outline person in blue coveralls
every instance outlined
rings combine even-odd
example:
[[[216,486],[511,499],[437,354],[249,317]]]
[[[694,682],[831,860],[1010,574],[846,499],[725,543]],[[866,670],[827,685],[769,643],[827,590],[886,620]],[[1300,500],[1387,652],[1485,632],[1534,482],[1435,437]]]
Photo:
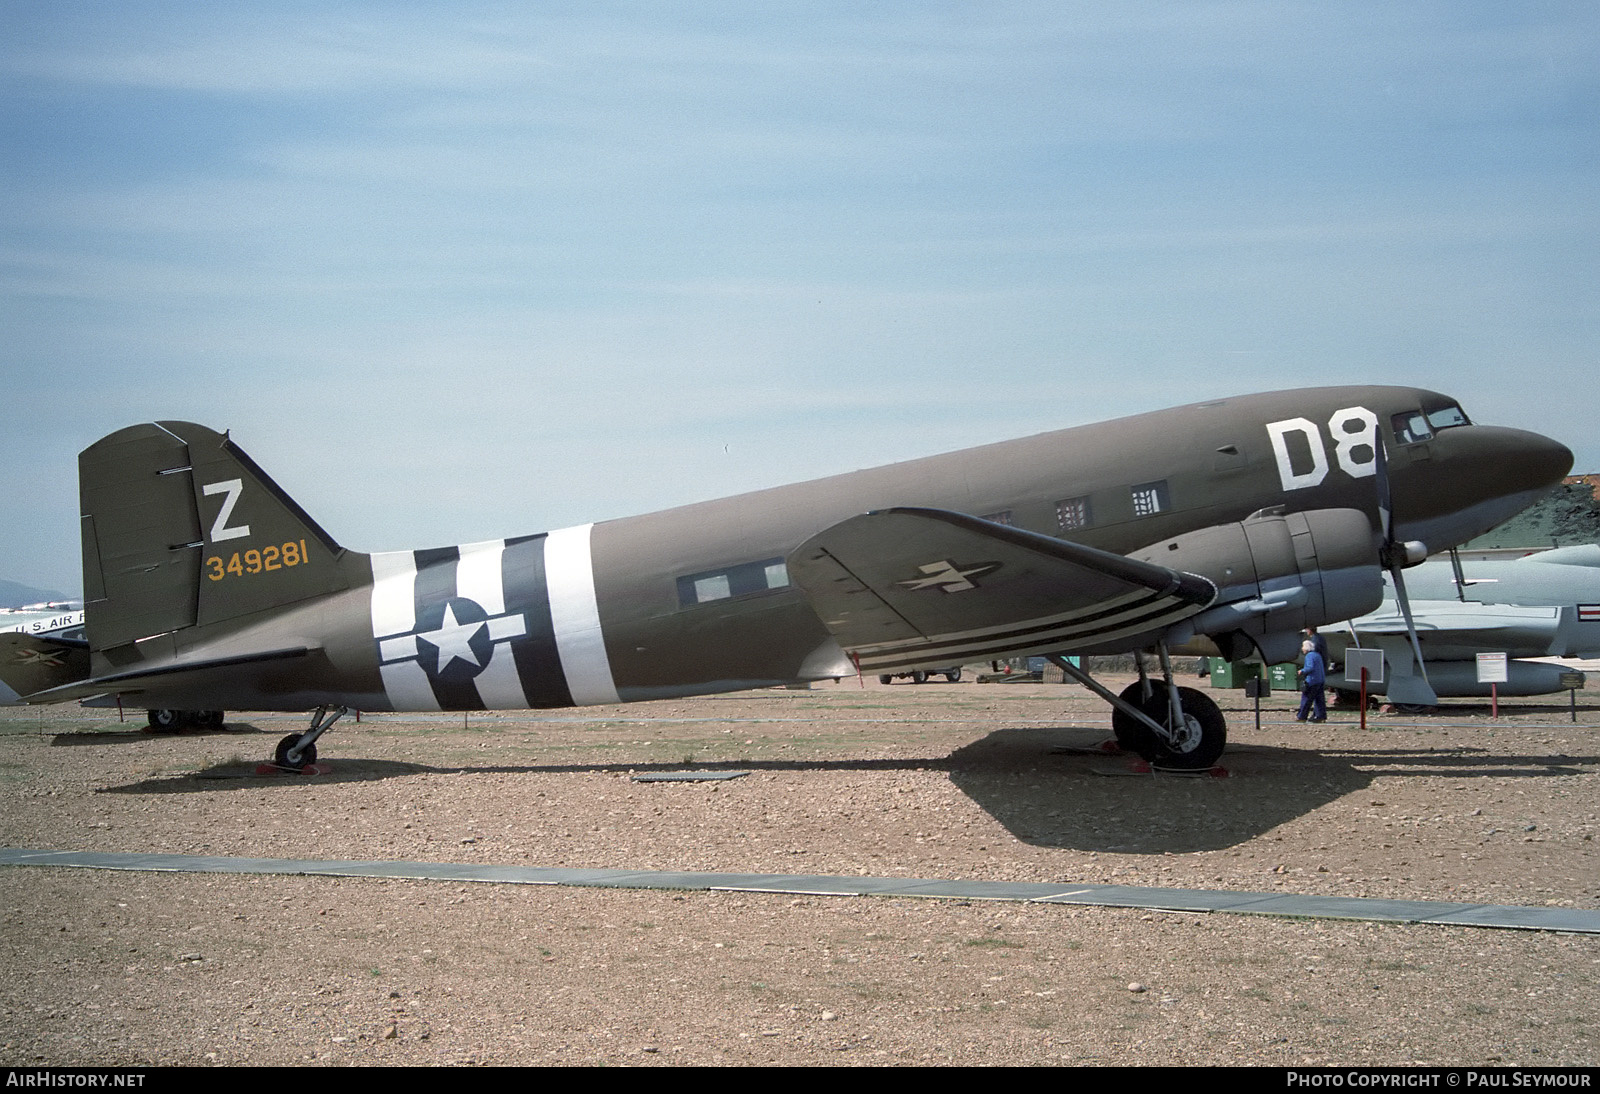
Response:
[[[1302,681],[1302,698],[1296,720],[1304,722],[1308,720],[1317,724],[1326,720],[1325,686],[1326,680],[1326,664],[1324,658],[1317,651],[1311,639],[1301,643],[1305,661],[1298,673]]]

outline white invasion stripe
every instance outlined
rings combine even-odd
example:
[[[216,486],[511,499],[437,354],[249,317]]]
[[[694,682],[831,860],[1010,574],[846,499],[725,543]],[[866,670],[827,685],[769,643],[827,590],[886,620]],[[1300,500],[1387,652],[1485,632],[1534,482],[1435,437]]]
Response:
[[[418,657],[418,650],[416,636],[412,635],[405,635],[384,639],[379,642],[380,658],[384,662]]]
[[[945,642],[961,639],[981,639],[989,636],[1012,634],[1022,628],[1042,629],[1089,620],[1085,625],[1091,629],[1105,625],[1117,615],[1148,610],[1150,605],[1172,599],[1159,591],[1140,588],[1103,601],[1097,602],[1066,612],[960,631],[945,632],[929,637],[928,641]],[[906,639],[861,646],[860,652],[883,649],[892,650],[903,644]]]
[[[415,659],[382,665],[380,669],[386,694],[393,711],[437,711],[441,709],[425,671]]]
[[[924,636],[916,645],[965,643],[980,647],[983,643],[1009,639],[1030,640],[1046,633],[1059,636],[1072,635],[1098,637],[1124,627],[1129,623],[1142,624],[1146,620],[1158,615],[1164,616],[1176,612],[1185,616],[1194,614],[1200,609],[1186,602],[1162,597],[1106,614],[1101,618],[1085,622],[1078,620],[1063,621],[1061,617],[1043,617],[1018,621],[1002,626]],[[903,639],[890,642],[859,646],[857,653],[891,653],[908,644]]]
[[[528,703],[510,646],[505,644],[497,644],[492,647],[491,658],[482,671],[473,681],[485,708],[491,710],[522,710],[528,708]]]
[[[516,637],[520,637],[526,634],[526,616],[502,616],[487,620],[491,640],[497,642]]]
[[[499,616],[505,611],[502,572],[502,557],[505,545],[503,540],[460,545],[456,582],[457,595],[477,602],[489,616]]]
[[[1190,605],[1180,605],[1159,614],[1125,621],[1110,629],[1085,631],[1080,628],[1055,629],[1021,636],[1008,643],[967,639],[956,641],[933,639],[917,645],[902,645],[884,652],[857,651],[859,664],[864,671],[906,664],[931,662],[954,663],[978,654],[990,655],[1021,656],[1033,652],[1070,652],[1076,648],[1086,648],[1162,628],[1193,615]]]
[[[375,553],[370,556],[373,573],[371,612],[373,638],[413,631],[415,627],[415,592],[416,564],[412,551]]]
[[[554,637],[569,691],[576,706],[619,702],[603,639],[594,582],[591,551],[591,524],[549,532],[545,546],[545,565]]]

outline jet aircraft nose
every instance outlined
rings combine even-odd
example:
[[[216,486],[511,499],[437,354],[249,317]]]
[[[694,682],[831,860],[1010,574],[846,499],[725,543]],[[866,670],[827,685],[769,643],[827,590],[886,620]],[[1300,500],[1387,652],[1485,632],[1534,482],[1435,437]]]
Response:
[[[1475,425],[1441,430],[1433,440],[1428,458],[1415,461],[1405,472],[1394,476],[1394,501],[1398,538],[1420,540],[1434,552],[1481,535],[1529,506],[1570,472],[1574,454],[1564,445],[1540,434],[1512,428]]]

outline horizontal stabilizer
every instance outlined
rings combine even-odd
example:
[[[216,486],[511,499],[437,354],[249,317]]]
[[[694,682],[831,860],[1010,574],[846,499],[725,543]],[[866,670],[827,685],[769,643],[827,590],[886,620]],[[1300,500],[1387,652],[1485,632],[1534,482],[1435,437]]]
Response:
[[[32,703],[51,703],[84,698],[110,692],[136,692],[145,681],[176,676],[184,673],[208,671],[303,657],[313,652],[316,647],[298,646],[287,648],[192,660],[167,662],[85,679],[25,695],[26,701]],[[87,653],[85,649],[84,662],[87,666]]]
[[[8,632],[0,634],[0,705],[16,704],[31,694],[71,684],[84,679],[89,673],[90,655],[87,643],[81,640],[61,639]]]
[[[1032,653],[1088,650],[1160,631],[1208,606],[1217,597],[1215,587],[1204,578],[962,514],[935,509],[897,508],[852,517],[819,533],[788,555],[788,572],[834,637],[865,672],[951,664]]]

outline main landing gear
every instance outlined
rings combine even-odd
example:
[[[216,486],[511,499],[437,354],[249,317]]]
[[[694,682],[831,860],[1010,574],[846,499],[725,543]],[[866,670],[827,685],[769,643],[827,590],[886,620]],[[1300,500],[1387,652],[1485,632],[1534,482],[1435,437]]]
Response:
[[[1116,696],[1061,655],[1048,657],[1055,665],[1111,703],[1113,730],[1120,748],[1135,753],[1155,767],[1185,770],[1205,770],[1215,765],[1226,745],[1226,720],[1217,705],[1204,692],[1174,685],[1168,654],[1164,646],[1159,648],[1163,680],[1152,680],[1146,673],[1142,656],[1135,655],[1141,678]]]
[[[306,732],[289,734],[280,741],[275,750],[273,763],[278,767],[292,771],[301,771],[307,766],[315,763],[317,756],[315,741],[338,720],[349,712],[349,707],[336,707],[330,715],[327,706],[317,708],[312,718],[312,723]]]
[[[190,729],[203,728],[201,729],[220,728],[224,723],[225,711],[202,711],[167,709],[150,709],[147,713],[149,732],[180,732]]]

